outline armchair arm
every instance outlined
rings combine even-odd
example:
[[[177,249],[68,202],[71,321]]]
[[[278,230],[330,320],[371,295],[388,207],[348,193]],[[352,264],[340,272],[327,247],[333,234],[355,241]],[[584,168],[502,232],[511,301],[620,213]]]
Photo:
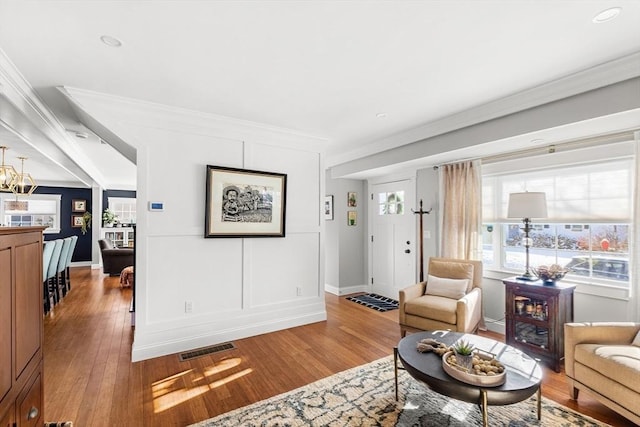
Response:
[[[623,344],[630,344],[640,329],[640,323],[624,322],[587,322],[583,323],[565,323],[564,328],[565,372],[567,376],[574,378],[574,356],[575,346],[582,343]]]
[[[473,332],[477,327],[479,323],[482,311],[481,309],[482,305],[482,294],[480,288],[474,288],[463,297],[457,301],[456,307],[457,325],[457,332]]]
[[[399,324],[405,324],[405,315],[404,306],[405,302],[419,297],[423,295],[425,291],[426,287],[426,282],[420,282],[399,291]]]

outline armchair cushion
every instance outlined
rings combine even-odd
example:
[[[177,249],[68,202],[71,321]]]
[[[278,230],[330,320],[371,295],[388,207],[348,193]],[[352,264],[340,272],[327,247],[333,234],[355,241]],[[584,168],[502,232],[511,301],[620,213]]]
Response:
[[[455,325],[456,323],[456,312],[457,300],[440,296],[430,295],[425,295],[406,302],[405,307],[405,311],[407,314]]]
[[[448,298],[457,299],[455,300],[462,298],[468,291],[470,279],[457,279],[445,278],[429,275],[428,276],[425,295],[429,295],[440,296]]]
[[[467,293],[472,289],[473,285],[472,281],[474,280],[474,265],[472,264],[458,261],[448,260],[437,260],[432,258],[429,263],[429,274],[437,277],[453,279],[468,279],[466,291]]]

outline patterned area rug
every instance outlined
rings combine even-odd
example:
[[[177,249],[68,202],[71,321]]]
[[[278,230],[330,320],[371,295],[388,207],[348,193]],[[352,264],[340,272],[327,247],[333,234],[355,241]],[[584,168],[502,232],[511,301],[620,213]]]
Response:
[[[356,302],[360,304],[381,312],[384,312],[395,309],[398,309],[398,301],[379,295],[372,293],[363,295],[347,297],[346,299]]]
[[[45,422],[44,425],[46,427],[73,427],[73,423],[69,421],[65,422]]]
[[[482,425],[482,416],[478,406],[446,398],[432,391],[413,379],[404,371],[399,372],[399,401],[395,402],[393,358],[389,356],[369,364],[351,369],[297,389],[193,425],[194,427],[227,426],[334,426],[478,426]],[[536,400],[535,395],[529,399],[514,405],[489,407],[489,425],[517,427],[524,426],[602,426],[606,425],[544,398],[542,404],[542,421],[537,420]]]

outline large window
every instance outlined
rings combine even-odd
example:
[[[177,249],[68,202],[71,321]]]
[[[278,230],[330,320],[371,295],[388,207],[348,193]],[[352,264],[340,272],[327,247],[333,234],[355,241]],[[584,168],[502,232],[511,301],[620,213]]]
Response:
[[[534,219],[532,223],[530,257],[530,266],[557,264],[571,268],[569,276],[574,281],[624,288],[629,288],[629,270],[631,227],[633,215],[634,159],[628,155],[614,158],[577,164],[568,164],[536,167],[526,171],[494,171],[500,168],[487,168],[488,172],[483,175],[483,261],[485,268],[520,273],[525,269],[525,250],[523,242],[522,220],[506,218],[509,194],[514,192],[533,191],[545,191],[548,208],[548,219]]]
[[[108,206],[111,211],[117,216],[119,223],[124,224],[136,224],[136,198],[128,198],[108,197]]]
[[[15,227],[24,226],[47,226],[43,233],[60,233],[60,205],[61,195],[55,195],[33,194],[28,197],[20,197],[18,200],[14,194],[0,194],[0,216],[2,225]]]

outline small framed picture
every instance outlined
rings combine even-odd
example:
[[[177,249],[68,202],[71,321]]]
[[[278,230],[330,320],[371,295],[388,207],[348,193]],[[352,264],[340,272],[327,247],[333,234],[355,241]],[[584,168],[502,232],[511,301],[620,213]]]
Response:
[[[324,208],[324,216],[325,220],[333,220],[334,218],[333,201],[333,196],[331,195],[327,195],[326,197],[325,195]]]
[[[75,228],[81,228],[83,224],[83,216],[81,215],[72,215],[72,227]]]
[[[347,203],[348,207],[357,207],[357,193],[355,192],[348,192],[348,199]]]
[[[357,211],[348,211],[348,226],[356,226],[357,224]]]
[[[73,200],[72,201],[72,212],[86,212],[86,200],[75,199]]]

